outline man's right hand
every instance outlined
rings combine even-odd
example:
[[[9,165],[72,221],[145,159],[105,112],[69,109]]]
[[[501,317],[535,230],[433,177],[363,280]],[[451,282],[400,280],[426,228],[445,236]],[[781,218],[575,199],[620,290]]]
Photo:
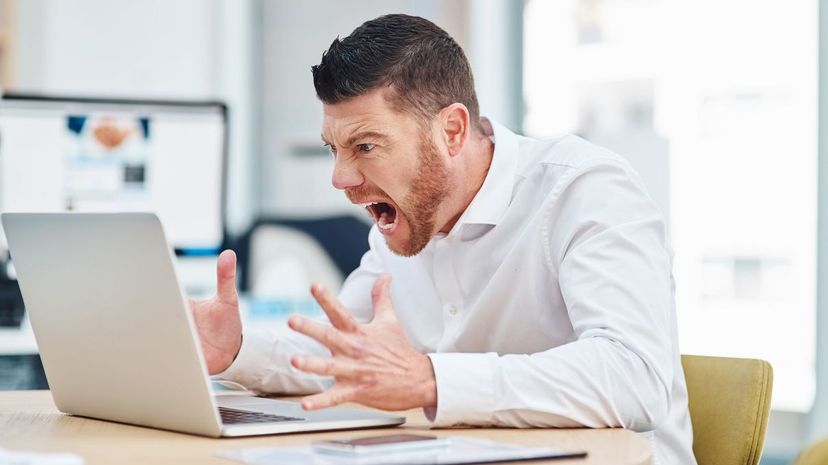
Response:
[[[229,367],[239,352],[241,345],[241,322],[239,310],[239,299],[235,284],[236,270],[236,254],[230,250],[224,250],[217,259],[217,293],[212,299],[204,300],[197,300],[189,299],[188,303],[193,316],[201,344],[203,354],[205,358],[209,374],[220,373]]]

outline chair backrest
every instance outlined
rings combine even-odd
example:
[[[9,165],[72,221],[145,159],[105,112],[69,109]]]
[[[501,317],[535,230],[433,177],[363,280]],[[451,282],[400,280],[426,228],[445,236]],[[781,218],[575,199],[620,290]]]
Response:
[[[322,246],[309,235],[299,230],[284,226],[272,224],[263,225],[257,227],[250,237],[248,262],[245,268],[249,293],[256,298],[286,298],[298,300],[310,298],[309,289],[312,282],[318,282],[337,294],[345,278]]]
[[[769,413],[772,388],[772,366],[763,360],[683,355],[682,360],[688,391],[690,417],[692,422],[694,437],[693,449],[698,465],[756,465],[761,455]]]
[[[268,251],[271,247],[263,248],[257,246],[273,241],[257,241],[255,236],[270,237],[274,231],[282,231],[293,230],[319,245],[340,272],[341,277],[346,277],[358,266],[363,255],[368,249],[368,234],[371,225],[350,215],[316,218],[289,218],[279,217],[259,218],[248,231],[229,245],[236,250],[242,271],[238,287],[244,291],[253,291],[255,276],[261,268],[250,266],[255,262],[266,263],[258,258],[263,250]],[[302,249],[312,248],[305,240]],[[263,230],[269,232],[261,235]],[[272,252],[266,252],[267,256]],[[299,257],[305,257],[300,253]]]
[[[794,462],[794,465],[828,465],[828,438],[825,438],[811,445],[800,454]]]

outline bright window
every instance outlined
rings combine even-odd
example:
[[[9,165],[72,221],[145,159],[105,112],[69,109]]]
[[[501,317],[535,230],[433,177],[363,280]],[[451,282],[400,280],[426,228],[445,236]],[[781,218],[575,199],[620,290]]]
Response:
[[[816,249],[817,2],[710,0],[684,2],[677,0],[528,0],[525,7],[524,54],[525,133],[536,137],[573,132],[625,155],[638,170],[667,217],[672,236],[681,350],[685,353],[762,358],[771,361],[775,371],[773,408],[804,412],[810,409],[814,396]]]

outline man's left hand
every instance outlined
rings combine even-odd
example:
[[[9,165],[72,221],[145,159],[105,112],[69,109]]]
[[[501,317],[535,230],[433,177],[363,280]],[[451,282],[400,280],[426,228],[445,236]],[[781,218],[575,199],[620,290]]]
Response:
[[[315,283],[311,288],[311,293],[328,316],[331,326],[299,316],[292,316],[288,322],[290,328],[314,339],[326,346],[331,352],[331,358],[303,355],[292,357],[291,364],[296,368],[305,372],[334,377],[334,385],[326,391],[302,399],[302,407],[307,410],[324,408],[347,402],[353,402],[385,410],[403,410],[420,407],[436,407],[436,383],[430,359],[425,355],[415,350],[408,342],[393,308],[390,296],[390,275],[384,274],[377,279],[372,290],[374,317],[370,323],[360,324],[328,290]]]

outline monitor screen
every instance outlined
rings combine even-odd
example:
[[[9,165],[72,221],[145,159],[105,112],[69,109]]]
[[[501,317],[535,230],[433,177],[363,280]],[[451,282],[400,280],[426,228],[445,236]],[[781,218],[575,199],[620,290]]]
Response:
[[[0,102],[0,210],[38,212],[70,211],[87,212],[123,212],[154,211],[163,223],[168,240],[178,253],[191,254],[215,253],[221,245],[224,233],[223,196],[226,149],[226,106],[212,101],[205,103],[69,98],[5,95]],[[5,237],[0,244],[5,250]]]

